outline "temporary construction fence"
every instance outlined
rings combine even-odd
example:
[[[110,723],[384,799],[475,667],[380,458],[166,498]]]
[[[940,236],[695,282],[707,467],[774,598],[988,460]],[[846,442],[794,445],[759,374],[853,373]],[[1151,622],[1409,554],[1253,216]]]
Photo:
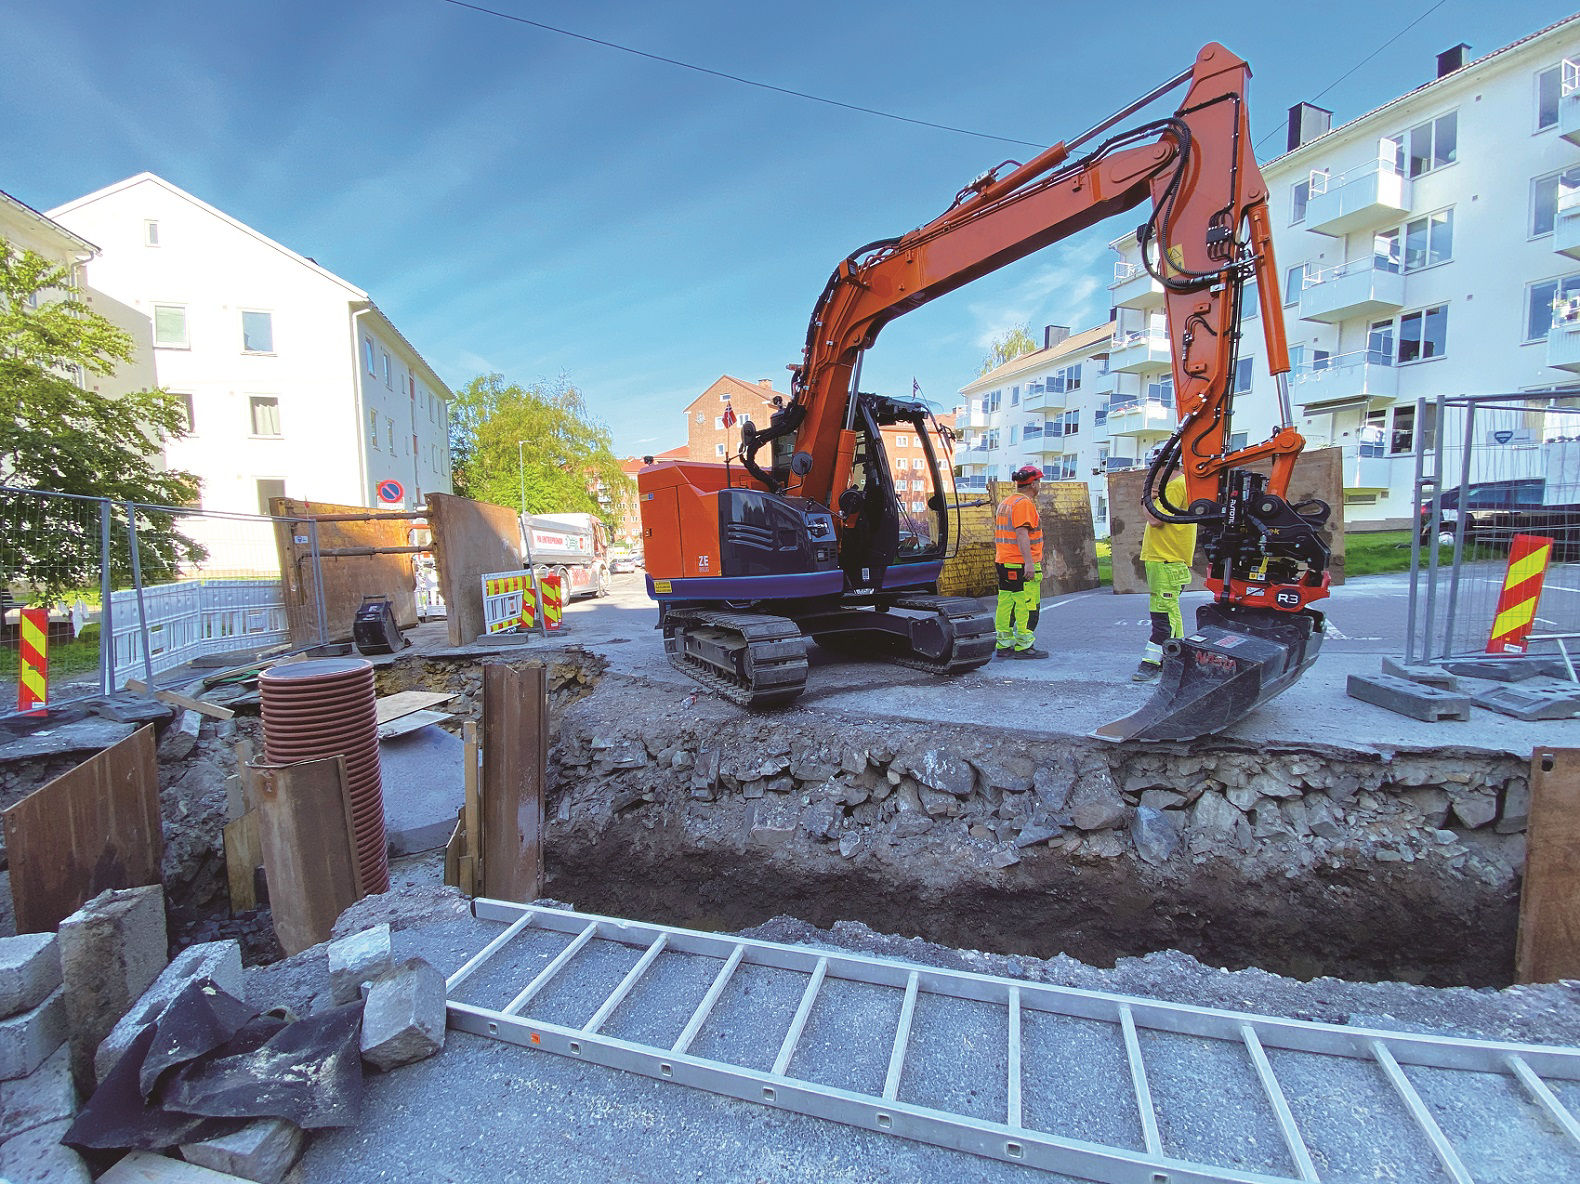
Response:
[[[1505,631],[1511,618],[1498,621],[1514,552],[1516,584],[1532,592],[1517,607],[1528,619],[1530,652],[1554,652],[1580,637],[1580,387],[1538,392],[1419,399],[1415,412],[1415,513],[1405,660],[1434,661],[1509,652],[1507,641],[1495,642],[1495,621]],[[1535,536],[1535,548],[1517,541],[1520,536]]]

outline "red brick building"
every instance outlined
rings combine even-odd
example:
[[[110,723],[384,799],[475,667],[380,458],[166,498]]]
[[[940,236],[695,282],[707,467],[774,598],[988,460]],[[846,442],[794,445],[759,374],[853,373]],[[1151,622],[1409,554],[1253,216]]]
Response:
[[[739,453],[740,424],[727,429],[722,422],[727,396],[738,420],[749,417],[760,428],[765,427],[774,411],[773,397],[788,403],[789,394],[773,390],[771,379],[762,379],[754,384],[723,374],[686,407],[687,448],[690,460],[722,462],[726,456],[733,457]]]

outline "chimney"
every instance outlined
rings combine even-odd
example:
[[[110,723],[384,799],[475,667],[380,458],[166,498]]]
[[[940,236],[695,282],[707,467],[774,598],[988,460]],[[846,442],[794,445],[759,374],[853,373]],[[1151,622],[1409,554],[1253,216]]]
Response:
[[[771,390],[773,385],[773,380],[770,378],[765,378],[757,380],[759,387]]]
[[[1290,108],[1288,115],[1286,151],[1291,151],[1331,130],[1332,112],[1309,103],[1303,102]]]
[[[1064,342],[1070,336],[1070,327],[1060,325],[1047,325],[1044,332],[1044,348],[1052,348]]]
[[[1438,54],[1436,60],[1436,77],[1440,79],[1466,65],[1467,53],[1471,47],[1465,43],[1460,43],[1455,46]]]

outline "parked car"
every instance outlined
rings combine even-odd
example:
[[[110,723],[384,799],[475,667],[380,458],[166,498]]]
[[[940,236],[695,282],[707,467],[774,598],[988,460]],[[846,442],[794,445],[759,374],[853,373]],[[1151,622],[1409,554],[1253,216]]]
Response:
[[[610,557],[609,568],[610,574],[627,574],[636,571],[636,563],[633,557],[629,555],[615,555]]]
[[[1457,488],[1444,491],[1437,499],[1439,517],[1438,542],[1452,546],[1462,513],[1464,518],[1464,538],[1467,545],[1506,549],[1515,534],[1534,534],[1554,539],[1555,557],[1564,560],[1580,559],[1580,503],[1547,500],[1553,493],[1564,494],[1567,490],[1550,490],[1544,478],[1526,478],[1474,484],[1463,491]],[[1422,543],[1430,543],[1432,506],[1429,502],[1421,508],[1420,536]]]

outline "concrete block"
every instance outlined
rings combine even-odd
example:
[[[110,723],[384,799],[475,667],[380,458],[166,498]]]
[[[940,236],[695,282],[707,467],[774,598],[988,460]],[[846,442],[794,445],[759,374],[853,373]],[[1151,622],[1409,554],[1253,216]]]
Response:
[[[35,1127],[0,1144],[0,1179],[20,1184],[91,1184],[92,1177],[85,1161],[73,1150],[59,1141],[71,1124],[68,1119]]]
[[[362,1059],[385,1071],[437,1053],[443,1046],[446,1022],[446,995],[445,978],[440,972],[421,958],[411,958],[372,985],[364,1006],[361,1046]]]
[[[303,1132],[293,1124],[281,1119],[261,1119],[232,1134],[202,1142],[182,1145],[181,1152],[188,1162],[262,1184],[279,1184],[299,1157],[303,1147]]]
[[[7,1017],[35,1007],[61,985],[60,958],[55,933],[42,933],[0,938],[0,1017]]]
[[[1477,695],[1474,701],[1476,705],[1526,721],[1566,719],[1580,716],[1580,686],[1572,682],[1553,680],[1543,680],[1544,686],[1528,681],[1520,685],[1500,687]]]
[[[1567,671],[1561,659],[1543,656],[1528,655],[1524,656],[1475,658],[1442,663],[1442,668],[1449,673],[1461,676],[1513,683],[1544,675],[1567,678]]]
[[[206,978],[228,994],[239,999],[245,999],[240,943],[234,940],[195,944],[184,950],[160,972],[155,981],[117,1023],[96,1050],[94,1064],[96,1079],[102,1081],[145,1025],[157,1021],[169,1004],[189,983]]]
[[[122,1159],[99,1179],[99,1184],[235,1184],[245,1178],[147,1151],[133,1151]]]
[[[1347,682],[1347,694],[1352,698],[1377,705],[1407,716],[1429,722],[1444,720],[1469,720],[1471,701],[1469,697],[1388,675],[1349,675]]]
[[[41,1125],[73,1118],[78,1108],[78,1095],[71,1077],[69,1049],[63,1044],[28,1076],[0,1084],[0,1142]]]
[[[163,891],[158,885],[103,892],[63,921],[58,932],[67,1012],[71,1030],[72,1068],[78,1087],[85,1095],[95,1087],[94,1058],[101,1043],[169,963]]]
[[[1452,674],[1436,666],[1421,664],[1406,664],[1395,659],[1384,657],[1381,662],[1381,672],[1385,675],[1399,678],[1444,690],[1456,692],[1460,690],[1458,679]]]
[[[328,947],[327,954],[332,998],[336,1006],[352,1002],[359,997],[361,983],[381,978],[392,969],[392,941],[390,924],[383,923],[332,942]]]
[[[68,1038],[68,1017],[64,988],[58,988],[37,1006],[0,1022],[0,1080],[12,1080],[25,1077],[37,1070]]]

